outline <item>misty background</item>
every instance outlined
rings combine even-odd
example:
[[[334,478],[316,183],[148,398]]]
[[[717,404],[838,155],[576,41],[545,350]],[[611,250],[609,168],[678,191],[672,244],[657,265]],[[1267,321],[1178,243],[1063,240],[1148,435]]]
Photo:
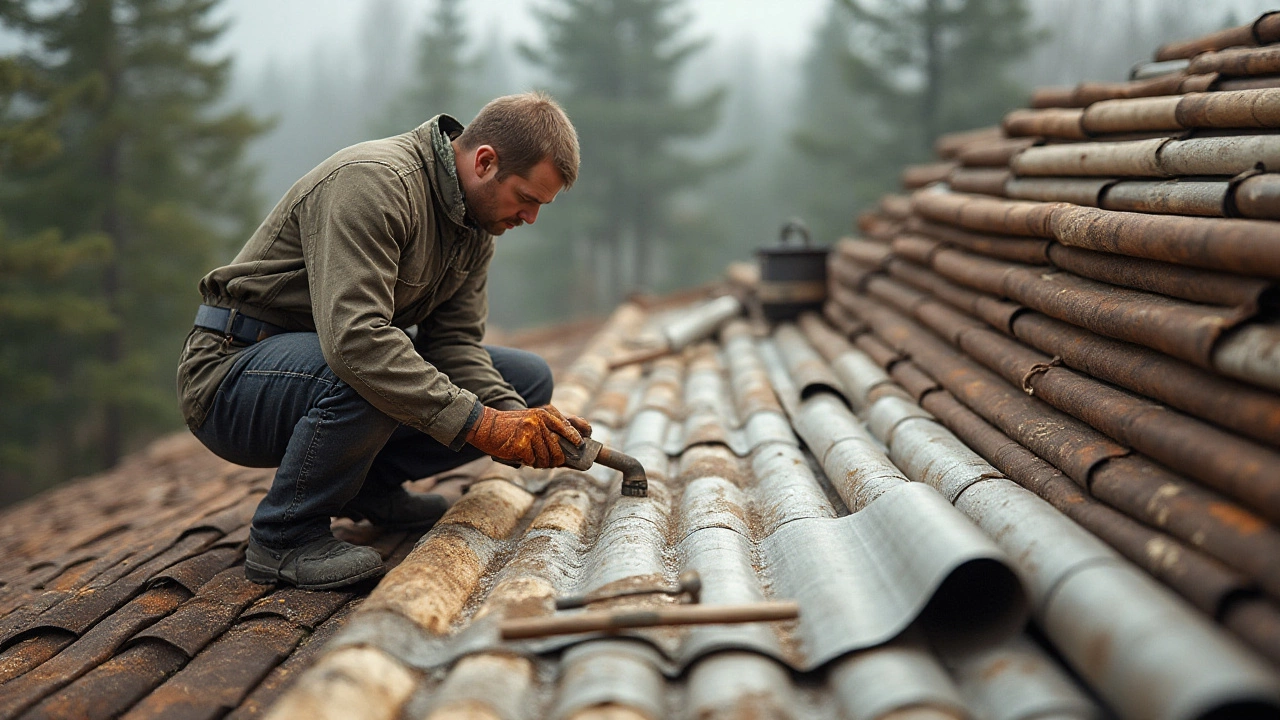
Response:
[[[564,283],[549,284],[539,265],[572,268],[574,276],[608,274],[600,260],[567,240],[561,211],[598,180],[587,157],[579,185],[546,210],[536,225],[501,237],[491,287],[491,325],[509,330],[606,312],[629,291],[660,292],[714,279],[729,261],[748,258],[757,247],[775,242],[778,228],[790,217],[800,217],[814,227],[816,240],[826,245],[848,230],[856,210],[891,188],[881,171],[861,193],[847,189],[828,202],[806,201],[807,185],[825,186],[831,175],[796,147],[795,136],[818,101],[806,94],[807,79],[822,74],[819,35],[841,8],[829,0],[701,0],[669,3],[680,26],[677,39],[700,44],[675,72],[677,97],[694,98],[718,88],[723,94],[714,124],[705,134],[677,142],[677,153],[722,165],[669,199],[686,230],[670,243],[658,241],[638,278],[582,284],[568,297]],[[235,61],[228,101],[274,121],[273,127],[249,146],[248,159],[260,169],[259,193],[269,203],[280,197],[297,178],[334,151],[361,140],[407,131],[427,117],[396,101],[413,92],[423,43],[436,29],[438,0],[226,0],[218,10],[230,26],[215,48]],[[1015,104],[1025,104],[1026,91],[1035,86],[1094,80],[1124,80],[1133,64],[1148,60],[1158,44],[1245,22],[1269,8],[1265,0],[1235,0],[1207,3],[1190,0],[1029,0],[1025,5],[1032,39],[1008,69],[1018,88]],[[466,123],[487,98],[534,88],[557,90],[554,73],[529,61],[519,48],[544,44],[546,33],[536,8],[557,8],[561,3],[532,0],[472,0],[457,3],[464,63],[459,80],[463,90],[453,103],[426,112],[448,112]],[[834,67],[816,93],[858,101]],[[888,153],[887,166],[927,160],[928,146],[920,144]],[[827,132],[852,146],[858,135],[833,126]],[[1012,105],[992,107],[984,120],[995,121]],[[880,109],[884,122],[893,123],[894,108]]]
[[[584,156],[578,183],[541,212],[537,223],[501,236],[490,276],[490,327],[508,331],[604,314],[632,292],[659,293],[712,281],[731,263],[775,242],[782,223],[799,216],[824,246],[851,232],[855,214],[895,187],[903,164],[929,161],[937,134],[996,123],[1036,86],[1122,80],[1161,43],[1248,22],[1269,8],[1263,0],[787,0],[0,0],[0,364],[0,505],[70,477],[107,467],[161,433],[182,427],[172,389],[176,358],[199,300],[195,284],[205,272],[229,260],[289,185],[324,158],[349,144],[408,131],[441,111],[466,122],[492,97],[535,88],[552,91],[578,126]]]

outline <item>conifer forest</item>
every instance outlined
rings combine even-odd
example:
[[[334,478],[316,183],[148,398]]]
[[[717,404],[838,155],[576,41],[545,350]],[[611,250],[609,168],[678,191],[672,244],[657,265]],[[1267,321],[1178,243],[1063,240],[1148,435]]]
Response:
[[[632,292],[666,292],[715,279],[728,264],[776,242],[780,225],[800,217],[824,245],[849,232],[854,214],[897,185],[903,164],[926,161],[934,137],[998,122],[1007,109],[1024,104],[1032,85],[1115,79],[1160,42],[1246,22],[1267,7],[1252,0],[1206,3],[1189,0],[809,0],[794,4],[811,18],[793,37],[776,34],[740,19],[771,3],[674,0],[343,0],[348,22],[265,23],[261,0],[0,0],[0,504],[14,502],[65,479],[102,470],[161,434],[182,429],[173,390],[176,359],[199,302],[197,280],[230,259],[292,182],[330,154],[355,142],[406,132],[436,114],[448,113],[465,123],[492,97],[533,88],[546,89],[562,103],[578,130],[583,155],[580,179],[530,226],[500,239],[490,278],[490,327],[508,331],[604,314]],[[324,14],[338,5],[281,0],[292,12]]]

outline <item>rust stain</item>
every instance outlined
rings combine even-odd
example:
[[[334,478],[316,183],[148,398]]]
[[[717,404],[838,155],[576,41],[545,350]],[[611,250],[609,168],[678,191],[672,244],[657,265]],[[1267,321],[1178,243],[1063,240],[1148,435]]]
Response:
[[[1232,504],[1219,502],[1209,503],[1209,513],[1213,517],[1238,531],[1242,535],[1246,536],[1257,534],[1267,527],[1266,523],[1256,516]]]
[[[479,582],[484,570],[484,564],[463,536],[450,528],[437,528],[418,545],[401,564],[388,573],[362,606],[362,611],[385,610],[398,613],[412,620],[429,632],[440,635],[446,633],[452,620],[464,606]]]
[[[983,668],[981,676],[984,680],[989,682],[1010,668],[1012,662],[1006,658],[1001,658]]]
[[[433,711],[427,716],[427,720],[503,720],[502,716],[498,713],[486,702],[476,699],[467,699],[449,703]]]
[[[592,506],[591,496],[585,491],[578,488],[565,488],[556,491],[548,498],[530,526],[530,530],[546,529],[551,530],[558,530],[581,536]]]
[[[475,529],[493,539],[502,539],[510,535],[520,520],[533,504],[534,496],[516,485],[501,480],[487,480],[476,483],[449,511],[440,521],[440,525],[464,525]]]
[[[568,716],[567,720],[655,720],[635,707],[614,703],[607,703],[582,709]]]
[[[489,594],[480,610],[474,616],[480,618],[490,614],[497,613],[504,617],[512,618],[548,615],[554,612],[554,603],[555,589],[545,580],[538,577],[525,575],[509,578],[498,583]]]
[[[1084,663],[1088,670],[1086,674],[1095,677],[1102,677],[1111,660],[1113,648],[1113,641],[1110,635],[1103,633],[1089,640],[1084,656]]]

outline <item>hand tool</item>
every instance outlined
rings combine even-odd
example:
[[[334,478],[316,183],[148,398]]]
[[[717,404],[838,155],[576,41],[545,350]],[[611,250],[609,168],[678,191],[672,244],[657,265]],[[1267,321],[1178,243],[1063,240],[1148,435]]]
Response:
[[[594,462],[623,472],[621,494],[626,496],[641,497],[647,496],[647,475],[638,460],[631,456],[607,447],[590,437],[586,437],[581,445],[576,446],[562,436],[559,440],[566,459],[563,466],[585,471],[590,469]]]
[[[569,440],[561,436],[558,439],[565,456],[564,467],[585,471],[589,470],[595,462],[623,472],[621,495],[639,497],[647,497],[647,476],[643,467],[634,457],[612,449],[589,437],[584,437],[582,445],[575,445]],[[502,459],[495,456],[494,460],[512,467],[522,467],[519,461]]]
[[[677,605],[657,608],[610,611],[591,611],[559,614],[551,616],[509,619],[500,622],[501,639],[508,640],[523,639],[555,635],[617,630],[631,628],[695,624],[718,624],[760,622],[796,619],[799,615],[799,604],[794,601],[774,601],[731,605]]]
[[[558,598],[555,604],[557,610],[563,610],[583,607],[589,603],[624,597],[652,594],[687,595],[691,604],[697,604],[700,600],[700,594],[702,586],[700,575],[695,571],[689,570],[684,572],[679,576],[677,586],[673,588],[664,586],[631,589],[612,592],[570,596]]]

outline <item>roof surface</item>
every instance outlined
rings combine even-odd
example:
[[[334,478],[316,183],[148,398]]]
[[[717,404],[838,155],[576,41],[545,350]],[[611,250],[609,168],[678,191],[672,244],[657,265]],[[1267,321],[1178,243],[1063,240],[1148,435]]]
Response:
[[[243,578],[243,552],[250,518],[274,471],[237,467],[215,457],[187,433],[160,440],[107,473],[65,485],[0,512],[0,717],[224,717],[257,717],[337,629],[372,588],[372,584],[334,592],[312,592],[251,584]],[[565,354],[575,354],[600,322],[587,321],[545,331],[523,333],[498,340],[539,352],[555,367],[563,368]],[[347,540],[374,546],[392,567],[410,551],[418,535],[382,534],[365,523],[335,521],[335,533]],[[456,497],[474,467],[415,483],[417,488]]]
[[[619,472],[608,469],[539,471],[479,463],[459,471],[471,485],[437,526],[419,539],[342,525],[339,532],[379,547],[395,567],[375,588],[318,594],[248,585],[239,572],[246,523],[271,474],[225,465],[187,438],[168,439],[105,476],[60,489],[5,513],[0,604],[0,716],[251,716],[407,718],[1270,718],[1280,715],[1280,343],[1273,293],[1280,255],[1280,149],[1279,15],[1265,15],[1251,25],[1164,47],[1130,82],[1044,89],[1001,126],[942,138],[938,163],[903,172],[910,195],[889,196],[830,257],[830,301],[795,323],[765,324],[755,303],[773,278],[735,282],[753,313],[717,325],[704,294],[620,307],[606,323],[524,337],[525,346],[552,355],[558,408],[590,418],[596,438],[641,460],[649,476],[648,498],[621,497]],[[688,569],[700,573],[702,607],[794,599],[799,620],[664,627],[503,641],[502,621],[554,615],[556,597],[586,595],[590,610],[672,609],[689,599],[672,592],[609,598],[616,591],[672,588]],[[680,350],[639,364],[610,365],[667,343]]]

